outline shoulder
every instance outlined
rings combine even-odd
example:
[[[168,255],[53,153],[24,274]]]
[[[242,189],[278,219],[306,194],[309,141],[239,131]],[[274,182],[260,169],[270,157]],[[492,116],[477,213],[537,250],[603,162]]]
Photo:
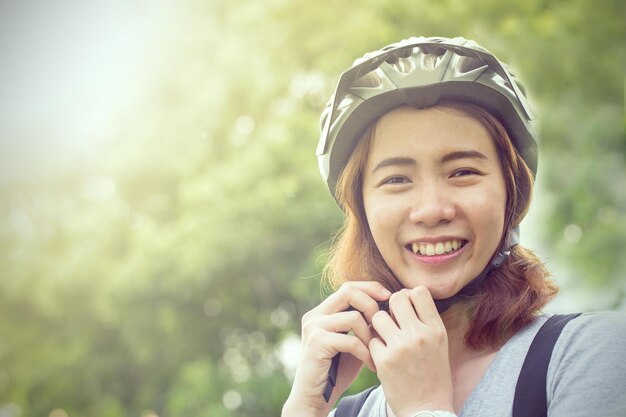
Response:
[[[618,349],[622,352],[626,345],[626,314],[618,312],[605,311],[607,312],[584,313],[567,324],[563,330],[562,334],[555,347],[555,350],[562,351],[585,349]]]
[[[612,403],[620,413],[626,409],[626,404],[617,404],[615,399],[624,396],[621,392],[626,384],[626,361],[622,360],[626,353],[626,314],[617,312],[599,312],[595,313],[584,313],[567,324],[556,342],[548,370],[547,386],[548,398],[553,400],[551,407],[562,411],[554,415],[577,415],[584,410],[592,412],[596,406],[602,409],[602,403],[608,399],[613,399]],[[576,399],[581,392],[586,392],[585,401],[581,402]]]
[[[618,312],[598,312],[594,313],[584,313],[567,324],[564,328],[555,346],[552,359],[557,364],[574,366],[586,363],[587,366],[604,362],[608,362],[623,356],[626,351],[626,314]]]

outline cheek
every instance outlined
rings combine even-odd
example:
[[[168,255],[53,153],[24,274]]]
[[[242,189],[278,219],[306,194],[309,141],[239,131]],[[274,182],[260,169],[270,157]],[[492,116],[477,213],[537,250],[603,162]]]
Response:
[[[504,192],[494,189],[479,193],[475,192],[470,194],[463,204],[474,213],[489,214],[489,217],[497,218],[504,217],[504,213],[506,204],[506,198]]]
[[[393,231],[399,226],[399,222],[401,222],[401,215],[399,214],[398,205],[389,203],[390,202],[385,203],[378,200],[375,201],[364,199],[364,204],[366,215],[370,230],[375,242],[379,249],[392,239],[394,235]]]
[[[473,194],[473,198],[467,200],[467,212],[472,214],[476,223],[482,231],[488,235],[487,237],[489,241],[495,241],[494,245],[497,246],[504,227],[504,223],[506,207],[506,193],[504,183],[497,184],[484,190],[484,192]]]

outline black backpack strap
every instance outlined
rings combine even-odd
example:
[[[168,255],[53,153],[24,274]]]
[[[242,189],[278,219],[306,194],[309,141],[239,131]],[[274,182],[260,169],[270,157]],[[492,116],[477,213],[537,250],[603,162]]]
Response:
[[[338,403],[336,409],[335,417],[356,417],[363,406],[366,400],[371,393],[377,386],[373,386],[365,390],[354,395],[343,397]]]
[[[555,344],[560,335],[562,330],[568,322],[580,315],[580,313],[565,315],[553,315],[544,323],[532,341],[521,370],[516,386],[512,417],[547,417],[547,397],[546,380],[548,367]]]

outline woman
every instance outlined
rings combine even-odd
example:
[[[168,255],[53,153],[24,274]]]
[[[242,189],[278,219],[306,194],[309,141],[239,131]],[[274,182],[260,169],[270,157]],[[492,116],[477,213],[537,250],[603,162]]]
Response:
[[[322,117],[322,134],[317,153],[324,180],[346,214],[344,227],[336,241],[325,273],[338,290],[302,318],[302,351],[292,390],[283,408],[283,416],[327,416],[338,397],[350,386],[363,365],[376,372],[381,384],[366,399],[358,416],[434,417],[465,416],[511,416],[517,379],[529,346],[548,316],[538,313],[557,291],[536,255],[517,244],[518,227],[528,208],[538,161],[531,112],[518,82],[492,54],[473,42],[460,38],[411,38],[365,56],[341,76],[337,89]],[[554,348],[546,382],[548,416],[626,415],[626,401],[622,394],[626,381],[626,366],[621,359],[626,351],[626,319],[618,313],[584,314],[567,324]],[[380,305],[388,301],[388,311]]]

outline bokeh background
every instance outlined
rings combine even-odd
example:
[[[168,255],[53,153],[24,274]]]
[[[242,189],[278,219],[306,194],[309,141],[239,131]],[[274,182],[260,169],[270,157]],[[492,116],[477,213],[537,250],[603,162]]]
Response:
[[[341,72],[363,53],[413,35],[463,36],[477,40],[513,66],[523,79],[541,117],[542,136],[539,177],[533,209],[522,227],[524,245],[535,249],[547,263],[562,291],[548,311],[626,310],[626,220],[626,154],[624,106],[624,2],[617,0],[359,0],[155,0],[151,1],[7,0],[0,2],[0,417],[74,417],[277,416],[288,393],[297,353],[300,316],[325,297],[318,278],[330,238],[340,225],[341,215],[319,177],[314,155],[318,134],[318,116]],[[364,374],[353,389],[372,383],[375,376]]]

